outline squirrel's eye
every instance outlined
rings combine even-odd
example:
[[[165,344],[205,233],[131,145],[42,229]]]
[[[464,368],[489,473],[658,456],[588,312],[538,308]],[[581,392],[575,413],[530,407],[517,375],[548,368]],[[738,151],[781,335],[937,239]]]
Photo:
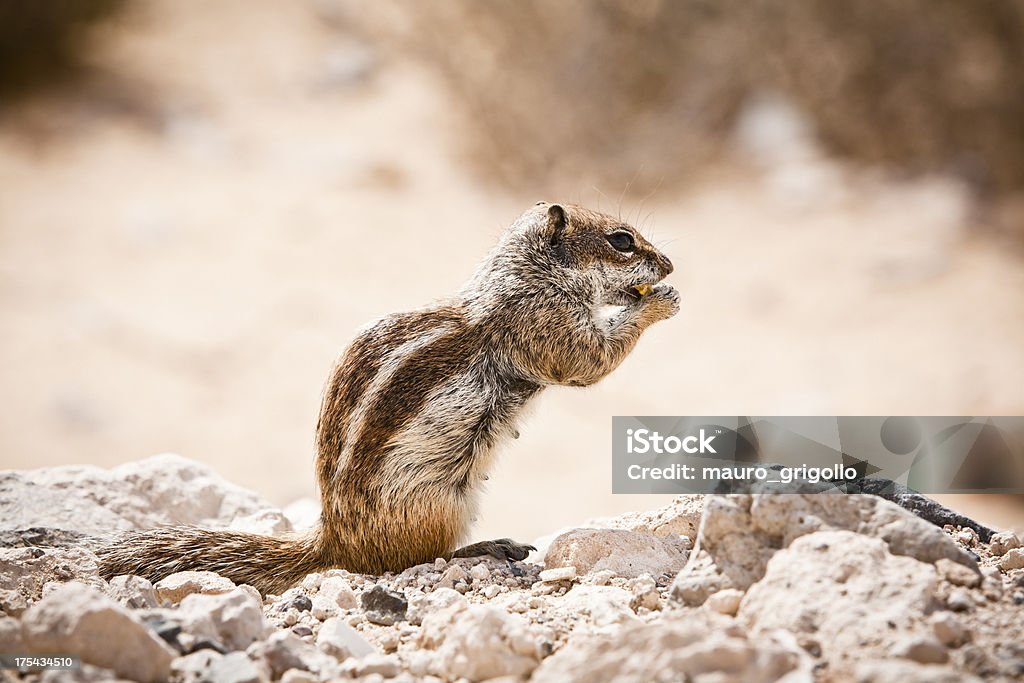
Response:
[[[607,236],[607,239],[611,246],[617,250],[623,252],[629,252],[634,250],[635,246],[635,242],[633,237],[630,233],[623,231],[618,231]]]

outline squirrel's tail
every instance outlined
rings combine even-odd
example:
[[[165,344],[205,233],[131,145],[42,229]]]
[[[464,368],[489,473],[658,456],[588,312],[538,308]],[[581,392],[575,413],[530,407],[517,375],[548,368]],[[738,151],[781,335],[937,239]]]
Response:
[[[170,526],[152,529],[127,532],[96,551],[100,561],[100,573],[105,579],[124,574],[134,574],[155,582],[175,572],[194,570],[213,571],[239,584],[249,584],[264,594],[279,594],[302,579],[308,573],[324,568],[318,535],[314,533],[303,537],[279,538],[235,531],[216,531],[187,526]]]

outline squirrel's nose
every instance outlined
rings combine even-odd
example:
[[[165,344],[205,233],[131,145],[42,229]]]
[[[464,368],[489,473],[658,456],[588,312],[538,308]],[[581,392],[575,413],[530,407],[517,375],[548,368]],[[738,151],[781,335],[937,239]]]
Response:
[[[666,277],[674,271],[674,267],[671,261],[665,256],[659,253],[657,261],[659,266],[663,272],[663,277]]]

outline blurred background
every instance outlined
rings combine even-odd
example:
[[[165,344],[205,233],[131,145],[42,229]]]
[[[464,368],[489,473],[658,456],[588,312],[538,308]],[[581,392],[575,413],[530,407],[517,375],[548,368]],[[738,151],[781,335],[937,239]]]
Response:
[[[367,320],[454,292],[510,221],[539,199],[582,203],[629,219],[673,258],[682,314],[653,328],[619,370],[592,390],[554,388],[542,395],[493,474],[474,536],[528,539],[589,517],[658,506],[660,498],[611,495],[611,415],[947,415],[1024,414],[1024,3],[1020,0],[633,0],[519,0],[355,3],[344,0],[207,0],[3,0],[0,17],[0,466],[17,469],[83,462],[107,466],[170,450],[197,459],[280,505],[315,494],[312,445],[321,389],[336,356]],[[953,502],[991,524],[1024,527],[1020,498],[982,496]]]

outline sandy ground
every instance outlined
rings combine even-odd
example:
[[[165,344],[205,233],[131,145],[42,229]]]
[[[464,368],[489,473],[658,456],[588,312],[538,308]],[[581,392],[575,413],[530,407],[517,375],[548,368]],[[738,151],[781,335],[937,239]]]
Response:
[[[896,183],[815,160],[795,159],[764,173],[725,173],[682,194],[662,191],[644,202],[618,199],[623,188],[576,187],[565,196],[515,196],[487,186],[458,163],[451,143],[458,137],[441,90],[413,65],[379,59],[342,32],[326,28],[303,3],[219,2],[197,13],[193,6],[166,0],[147,4],[102,34],[95,61],[108,75],[94,91],[50,95],[0,119],[0,429],[0,467],[26,468],[78,462],[110,465],[171,450],[215,465],[223,475],[280,503],[313,494],[312,439],[322,384],[335,357],[364,321],[450,293],[468,276],[504,226],[538,198],[577,201],[635,218],[677,264],[671,280],[685,296],[681,316],[652,329],[618,371],[592,390],[551,389],[537,401],[518,441],[503,455],[484,501],[476,535],[531,538],[587,517],[658,506],[661,500],[611,494],[610,417],[617,414],[1024,414],[1024,269],[1020,258],[974,230],[963,192],[943,178]],[[1022,526],[1020,508],[989,508],[983,514],[992,523]]]

